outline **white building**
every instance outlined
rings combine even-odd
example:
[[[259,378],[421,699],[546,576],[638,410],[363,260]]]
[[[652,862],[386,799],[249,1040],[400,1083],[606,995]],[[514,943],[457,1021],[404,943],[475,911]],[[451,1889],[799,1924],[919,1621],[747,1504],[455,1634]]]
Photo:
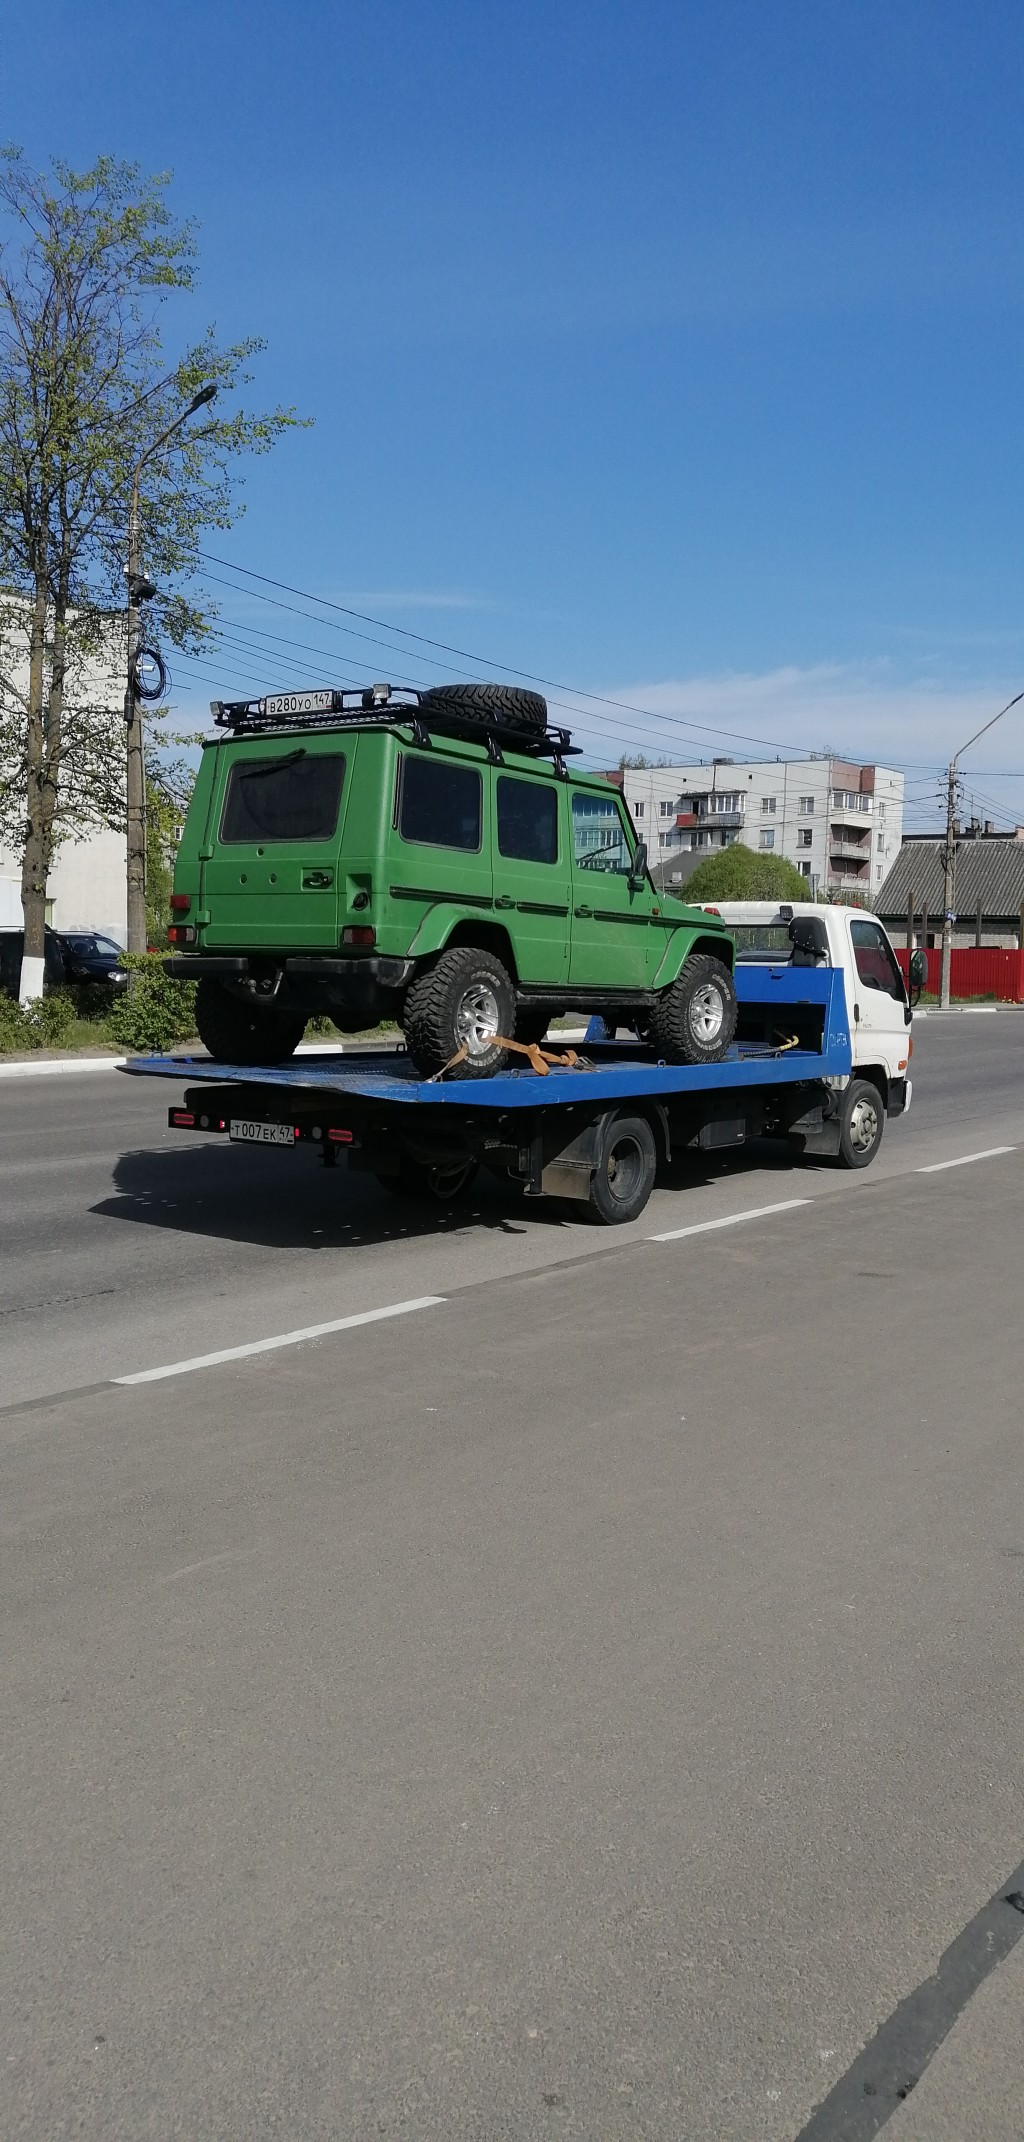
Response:
[[[626,769],[610,777],[622,788],[638,832],[647,841],[651,868],[664,865],[667,882],[673,882],[672,864],[678,857],[682,881],[701,855],[739,840],[753,849],[782,855],[799,869],[813,893],[857,892],[873,898],[900,848],[903,828],[904,775],[892,769],[821,756],[799,761],[736,762],[725,758],[695,765]]]
[[[123,945],[127,940],[126,835],[98,828],[77,840],[67,839],[59,848],[49,878],[47,919],[57,931],[96,930]],[[20,860],[0,845],[0,928],[23,928]]]

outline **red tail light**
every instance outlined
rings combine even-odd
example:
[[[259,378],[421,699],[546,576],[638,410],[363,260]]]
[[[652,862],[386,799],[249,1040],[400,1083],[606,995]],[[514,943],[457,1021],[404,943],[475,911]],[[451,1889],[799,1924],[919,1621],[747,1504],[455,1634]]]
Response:
[[[191,903],[191,895],[187,893],[176,892],[171,894],[170,901],[170,907],[172,911],[185,913],[189,911]]]
[[[172,926],[167,931],[168,942],[173,945],[191,945],[196,943],[196,931],[193,926]]]
[[[185,1110],[179,1109],[170,1111],[171,1125],[175,1127],[185,1127],[192,1128],[195,1124],[195,1113]]]
[[[349,1129],[329,1127],[327,1132],[328,1140],[335,1143],[349,1144],[353,1142],[353,1132]]]
[[[341,934],[341,940],[344,945],[356,947],[373,947],[375,943],[375,928],[371,926],[349,926],[344,928]]]

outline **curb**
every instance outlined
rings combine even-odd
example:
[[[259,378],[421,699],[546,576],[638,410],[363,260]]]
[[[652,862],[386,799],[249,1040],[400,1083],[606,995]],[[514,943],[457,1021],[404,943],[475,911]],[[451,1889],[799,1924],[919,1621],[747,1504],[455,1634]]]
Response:
[[[21,1061],[5,1064],[0,1062],[0,1079],[10,1079],[26,1076],[36,1076],[85,1073],[121,1067],[129,1060],[124,1057],[103,1057],[99,1058],[85,1058],[47,1059],[35,1062]]]

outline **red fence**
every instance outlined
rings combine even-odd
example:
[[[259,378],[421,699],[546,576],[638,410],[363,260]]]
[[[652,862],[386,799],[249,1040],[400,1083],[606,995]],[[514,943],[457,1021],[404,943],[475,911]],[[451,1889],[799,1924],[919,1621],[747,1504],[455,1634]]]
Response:
[[[1024,950],[974,947],[951,950],[951,997],[959,998],[995,997],[998,1001],[1024,1003]],[[927,993],[939,995],[941,981],[941,947],[927,949],[928,970]],[[896,955],[906,980],[907,970],[907,952],[897,949]]]

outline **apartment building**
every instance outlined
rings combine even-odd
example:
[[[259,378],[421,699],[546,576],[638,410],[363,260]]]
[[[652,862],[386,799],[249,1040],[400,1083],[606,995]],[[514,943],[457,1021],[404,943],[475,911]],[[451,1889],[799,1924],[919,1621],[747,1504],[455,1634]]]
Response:
[[[662,865],[670,883],[676,858],[682,880],[704,854],[737,840],[755,849],[785,855],[808,880],[811,893],[859,893],[873,898],[901,847],[903,826],[904,775],[892,769],[821,756],[799,761],[738,762],[721,758],[697,765],[623,769],[609,777],[621,787],[640,835],[647,841],[651,866]]]

